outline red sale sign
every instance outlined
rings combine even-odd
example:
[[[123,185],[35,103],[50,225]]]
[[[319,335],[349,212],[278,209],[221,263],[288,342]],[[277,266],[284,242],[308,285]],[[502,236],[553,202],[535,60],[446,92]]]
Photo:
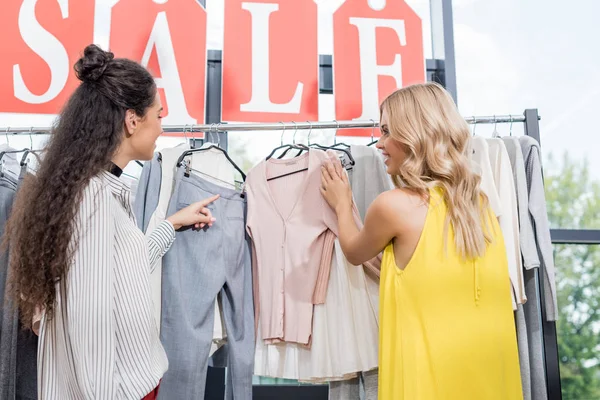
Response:
[[[318,85],[317,6],[313,0],[260,0],[256,1],[236,0],[226,0],[223,55],[222,96],[222,119],[228,121],[271,122],[286,120],[318,120]]]
[[[111,12],[110,49],[118,56],[140,61],[142,65],[147,66],[155,78],[165,112],[164,125],[203,124],[205,112],[206,72],[207,57],[206,48],[206,34],[207,18],[206,11],[197,0],[160,1],[134,0],[122,1],[115,5]]]
[[[0,23],[1,46],[0,69],[0,112],[15,113],[56,114],[79,83],[72,68],[86,46],[92,42],[114,52],[116,57],[130,58],[148,67],[155,77],[165,111],[164,124],[204,124],[206,77],[206,11],[197,0],[159,1],[135,0],[106,0],[102,1],[84,0],[23,0],[9,2],[2,6],[2,15]]]
[[[385,1],[382,8],[374,7],[368,0],[348,0],[334,13],[334,43],[333,66],[335,103],[336,118],[340,120],[379,120],[379,104],[394,90],[411,84],[425,81],[425,75],[421,19],[403,0]],[[356,135],[367,136],[371,134],[371,130],[344,130],[344,135]]]
[[[94,16],[94,1],[90,0],[73,1],[61,0],[24,0],[3,2],[0,21],[0,112],[47,114],[56,114],[79,83],[71,68],[80,56],[80,52],[92,41]]]
[[[116,57],[130,58],[147,67],[155,77],[165,112],[164,124],[169,125],[196,125],[205,123],[207,50],[207,12],[198,0],[11,0],[2,6],[0,22],[0,113],[55,116],[79,83],[72,69],[87,44],[94,43],[114,52]],[[318,120],[319,72],[318,57],[319,7],[325,3],[312,0],[225,0],[223,4],[225,17],[222,68],[222,121],[270,122]],[[341,5],[333,15],[333,64],[335,111],[337,120],[377,120],[379,103],[393,90],[425,79],[421,20],[403,0],[337,0]],[[344,129],[344,134],[371,136],[371,129],[349,131]]]

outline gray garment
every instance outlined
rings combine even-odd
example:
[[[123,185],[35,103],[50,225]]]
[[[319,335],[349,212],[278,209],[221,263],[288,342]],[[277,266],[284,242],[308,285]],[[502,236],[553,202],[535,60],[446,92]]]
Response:
[[[0,312],[0,399],[37,399],[37,349],[38,337],[31,331],[23,331],[19,322],[19,314],[11,298],[5,295],[6,279],[8,274],[8,255],[4,252],[0,257],[0,290],[3,302]],[[8,176],[0,178],[0,235],[4,234],[4,228],[12,206],[17,187],[21,185],[27,170],[25,165],[21,172],[18,184]]]
[[[525,329],[522,323],[517,325],[517,333],[519,336],[523,335],[525,330],[528,341],[529,350],[528,355],[530,368],[529,373],[531,392],[531,398],[534,400],[547,400],[547,394],[544,353],[541,311],[539,280],[539,269],[524,270],[525,289],[528,300],[523,306],[525,321]]]
[[[352,173],[350,181],[355,202],[362,220],[364,221],[367,209],[374,200],[378,196],[383,192],[393,189],[392,181],[386,171],[385,165],[377,149],[373,147],[358,145],[353,145],[349,148],[356,163],[352,170]]]
[[[254,367],[254,312],[253,307],[250,247],[245,228],[246,202],[239,192],[218,186],[194,175],[186,177],[183,166],[177,170],[174,191],[170,201],[168,214],[172,214],[189,204],[219,193],[221,198],[207,206],[217,220],[212,227],[199,231],[187,228],[179,231],[175,243],[163,259],[162,280],[162,300],[161,339],[169,360],[169,368],[161,381],[159,399],[204,399],[209,354],[213,335],[215,302],[217,295],[221,294],[224,321],[227,333],[228,367],[228,377],[225,398],[239,400],[252,399],[252,378]]]
[[[503,139],[508,152],[512,167],[516,187],[519,222],[519,237],[522,256],[524,263],[525,292],[528,300],[524,306],[519,305],[516,314],[516,324],[524,399],[546,400],[547,396],[544,369],[542,334],[540,326],[541,316],[539,306],[540,296],[535,283],[535,273],[533,269],[539,267],[540,263],[537,251],[536,241],[531,219],[529,215],[529,199],[527,181],[522,149],[518,137],[504,137]]]
[[[377,400],[378,396],[378,370],[360,373],[359,377],[343,381],[330,382],[329,395],[329,400]]]
[[[153,159],[144,163],[144,166],[138,182],[136,193],[134,197],[133,210],[138,226],[145,234],[152,215],[157,207],[159,199],[162,177],[161,154],[156,152]]]
[[[14,308],[11,300],[7,295],[5,298],[5,292],[8,275],[8,253],[3,251],[0,255],[0,293],[2,301],[0,309],[0,399],[14,399],[15,395],[16,383],[15,379],[16,373],[16,340],[16,332],[13,326],[13,320]],[[4,236],[4,229],[12,208],[15,194],[15,190],[5,177],[0,178],[0,234]]]
[[[521,251],[524,263],[523,262],[524,269],[529,269],[539,267],[540,261],[537,252],[535,237],[532,222],[530,218],[528,209],[529,199],[527,185],[527,180],[523,155],[519,139],[516,137],[502,137],[511,163],[517,196],[517,200],[519,223],[519,238]]]
[[[355,162],[353,169],[349,172],[350,183],[352,188],[353,196],[363,222],[368,208],[381,193],[395,188],[387,172],[385,165],[377,149],[373,147],[360,145],[352,145],[350,149]],[[361,372],[357,378],[343,381],[330,382],[329,399],[336,400],[373,400],[378,398],[378,370],[365,372]]]
[[[543,279],[543,296],[546,312],[546,317],[548,321],[556,320],[558,313],[557,298],[555,278],[555,269],[553,257],[553,248],[551,240],[549,223],[547,213],[542,170],[541,154],[538,142],[534,139],[528,136],[522,136],[519,138],[522,149],[526,172],[529,201],[529,212],[534,228],[536,238],[537,250],[540,258],[541,272],[542,271],[540,279]]]
[[[519,354],[519,358],[523,396],[523,400],[531,400],[531,385],[530,368],[529,349],[527,331],[527,327],[525,318],[525,314],[523,309],[523,305],[517,303],[517,309],[515,312],[515,321]]]

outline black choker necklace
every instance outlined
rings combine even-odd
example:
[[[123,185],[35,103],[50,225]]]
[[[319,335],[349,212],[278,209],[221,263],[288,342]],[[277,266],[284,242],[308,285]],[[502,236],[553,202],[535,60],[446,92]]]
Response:
[[[111,163],[109,168],[109,172],[117,177],[120,177],[123,172],[123,171],[120,167],[113,163]]]

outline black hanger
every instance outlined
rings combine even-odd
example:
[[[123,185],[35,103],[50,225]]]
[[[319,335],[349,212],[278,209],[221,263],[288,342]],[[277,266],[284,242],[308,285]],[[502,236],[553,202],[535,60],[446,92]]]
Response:
[[[310,144],[310,135],[312,131],[312,125],[308,137],[310,147],[315,147],[324,150],[330,150],[341,151],[347,155],[350,162],[350,166],[355,166],[355,161],[349,150],[350,146],[344,143],[339,143],[335,142],[332,146],[323,146],[317,143]],[[335,121],[337,124],[339,130],[339,122]],[[347,148],[341,148],[337,146],[344,146]],[[335,135],[333,140],[335,141]],[[336,132],[337,134],[337,129]]]
[[[37,160],[39,165],[40,163],[41,165],[41,160],[38,154],[33,150],[26,149],[21,160],[20,165],[21,166],[25,166],[27,162],[27,158],[29,154],[33,154]],[[0,158],[1,160],[1,156]]]
[[[309,151],[309,147],[302,145],[284,145],[276,148],[267,156],[266,160],[269,160],[275,152],[276,150],[289,146],[288,150],[293,148],[303,150]],[[266,179],[269,181],[302,172],[308,170],[308,168],[302,168],[302,169],[280,175]]]
[[[294,149],[299,149],[299,152],[293,157],[298,157],[304,151],[308,151],[309,149],[308,147],[302,144],[294,144],[283,152],[279,157],[276,158],[281,159],[287,154],[287,153],[289,150]]]
[[[287,150],[291,149],[305,150],[309,149],[307,147],[303,145],[286,144],[277,147],[272,150],[272,152],[264,159],[266,160],[270,159],[274,155],[276,151],[282,149],[287,148]]]
[[[355,165],[355,161],[351,153],[348,149],[336,147],[335,146],[323,146],[319,144],[315,143],[311,144],[311,147],[316,147],[323,150],[332,150],[339,151],[345,153],[350,161],[350,166],[354,166]]]
[[[295,149],[300,150],[296,156],[300,155],[302,151],[309,149],[303,145],[295,143],[295,132],[294,134],[294,139],[292,144],[283,144],[283,136],[285,132],[285,125],[283,122],[279,122],[282,124],[281,145],[273,149],[271,153],[264,159],[267,160],[271,158],[277,151],[283,149],[287,149],[277,158],[280,159],[291,149]],[[296,131],[297,133],[297,128]]]
[[[26,148],[21,150],[16,150],[4,151],[0,152],[0,159],[1,161],[4,156],[4,155],[8,154],[12,154],[24,152],[30,151],[30,150]]]
[[[139,165],[141,167],[145,166],[143,164],[143,163],[138,160],[135,160],[135,163]]]
[[[216,145],[212,145],[210,146],[196,149],[192,149],[184,151],[178,159],[177,162],[177,167],[181,166],[184,159],[188,156],[192,154],[201,152],[206,151],[212,149],[216,149],[220,151],[224,154],[226,158],[241,175],[244,182],[246,178],[245,173],[241,169],[230,157],[226,151],[220,147]]]

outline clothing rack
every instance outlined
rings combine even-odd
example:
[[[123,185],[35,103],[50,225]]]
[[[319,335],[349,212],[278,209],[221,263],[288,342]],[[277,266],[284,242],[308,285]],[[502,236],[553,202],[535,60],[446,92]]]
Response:
[[[198,125],[169,125],[163,126],[163,131],[167,133],[218,132],[244,131],[291,130],[322,129],[343,129],[374,128],[379,126],[379,122],[375,120],[361,121],[335,121],[311,121],[264,123],[226,123],[228,122]],[[465,117],[466,122],[470,124],[483,124],[504,123],[515,122],[513,123],[526,122],[526,115],[495,115],[493,116],[475,116]],[[25,128],[21,127],[14,128],[8,127],[0,127],[0,134],[11,135],[28,135],[49,134],[53,128],[49,127],[29,127]]]

